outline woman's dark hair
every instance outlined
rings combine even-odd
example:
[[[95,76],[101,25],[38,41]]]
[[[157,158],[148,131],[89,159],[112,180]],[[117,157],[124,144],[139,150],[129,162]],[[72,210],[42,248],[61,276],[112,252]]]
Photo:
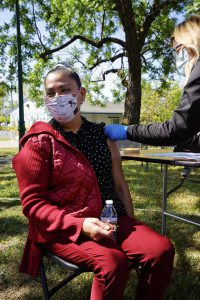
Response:
[[[44,82],[46,82],[46,79],[49,74],[59,71],[64,71],[75,81],[76,81],[77,84],[80,89],[81,87],[81,81],[79,76],[75,71],[68,67],[66,63],[64,62],[58,62],[52,69],[48,71],[45,77]]]

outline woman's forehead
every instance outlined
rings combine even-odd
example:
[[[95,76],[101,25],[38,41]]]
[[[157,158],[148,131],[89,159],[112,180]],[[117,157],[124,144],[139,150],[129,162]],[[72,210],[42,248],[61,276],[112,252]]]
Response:
[[[73,77],[72,79],[69,73],[68,75],[65,71],[56,71],[58,72],[54,72],[49,74],[48,75],[46,79],[46,87],[50,85],[53,85],[58,83],[66,85],[75,85],[76,83],[74,79],[73,81]]]

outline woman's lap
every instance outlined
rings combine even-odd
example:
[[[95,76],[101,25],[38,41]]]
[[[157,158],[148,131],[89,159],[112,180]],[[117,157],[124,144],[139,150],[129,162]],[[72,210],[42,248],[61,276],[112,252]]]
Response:
[[[63,237],[59,236],[59,237],[45,244],[45,248],[51,251],[55,254],[81,267],[85,268],[89,271],[95,272],[99,267],[104,269],[111,268],[115,268],[121,261],[126,263],[127,259],[123,252],[122,252],[120,248],[115,242],[110,239],[105,239],[98,243],[91,240],[83,236],[78,239],[77,243],[72,242],[67,239]]]
[[[164,252],[169,250],[172,246],[168,239],[155,232],[146,225],[127,216],[119,217],[119,226],[117,236],[118,244],[110,239],[105,239],[98,243],[91,240],[84,236],[80,236],[76,244],[66,238],[60,236],[52,241],[48,242],[45,247],[57,255],[69,261],[92,271],[93,271],[98,265],[106,269],[109,261],[109,267],[112,268],[121,261],[132,260],[134,264],[141,263],[148,258],[155,257],[159,257]]]

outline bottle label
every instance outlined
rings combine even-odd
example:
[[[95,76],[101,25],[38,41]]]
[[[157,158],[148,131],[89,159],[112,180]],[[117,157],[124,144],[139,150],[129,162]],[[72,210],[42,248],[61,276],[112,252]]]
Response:
[[[117,224],[117,218],[116,217],[112,218],[108,217],[110,218],[102,217],[101,216],[101,221],[104,222],[112,223],[113,224]]]
[[[112,239],[116,241],[117,229],[117,219],[116,217],[112,218],[101,217],[101,221],[103,222],[112,224],[114,228],[113,234],[111,236]]]

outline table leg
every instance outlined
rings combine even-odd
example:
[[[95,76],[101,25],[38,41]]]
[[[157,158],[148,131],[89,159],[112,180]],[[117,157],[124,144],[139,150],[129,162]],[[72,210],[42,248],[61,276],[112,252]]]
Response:
[[[166,216],[165,214],[167,206],[167,176],[168,166],[166,163],[163,167],[163,184],[162,201],[162,231],[161,229],[162,235],[166,235]]]

